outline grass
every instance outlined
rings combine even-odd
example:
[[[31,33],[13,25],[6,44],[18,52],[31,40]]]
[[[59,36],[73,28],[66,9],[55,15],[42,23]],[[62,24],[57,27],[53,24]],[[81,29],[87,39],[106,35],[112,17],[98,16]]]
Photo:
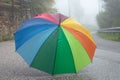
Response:
[[[116,41],[120,41],[120,33],[101,33],[103,32],[99,33],[100,32],[96,33],[101,37],[105,39]]]
[[[6,41],[14,39],[12,38],[14,37],[7,35],[3,35],[5,36],[1,36],[0,41]]]

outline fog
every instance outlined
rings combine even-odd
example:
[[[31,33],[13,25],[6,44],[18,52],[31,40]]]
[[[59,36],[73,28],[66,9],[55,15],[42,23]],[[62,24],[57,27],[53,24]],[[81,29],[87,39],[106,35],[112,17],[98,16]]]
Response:
[[[63,14],[71,17],[75,19],[80,22],[80,23],[84,25],[88,28],[97,28],[96,15],[98,14],[99,10],[99,1],[97,0],[55,0],[56,4],[55,2],[55,8],[56,8],[59,10],[57,11]]]

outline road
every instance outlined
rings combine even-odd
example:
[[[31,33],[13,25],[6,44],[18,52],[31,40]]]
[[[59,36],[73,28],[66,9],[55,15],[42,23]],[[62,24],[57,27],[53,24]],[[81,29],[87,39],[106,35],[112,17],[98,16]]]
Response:
[[[120,75],[119,77],[120,71],[120,42],[112,41],[103,39],[98,36],[97,36],[94,32],[93,37],[96,43],[97,47],[97,48],[93,62],[93,63],[88,66],[79,73],[87,76],[88,76],[90,77],[86,80],[90,80],[88,79],[93,80],[120,80]]]
[[[89,65],[85,68],[79,73],[76,75],[77,74],[59,75],[53,76],[53,77],[45,73],[35,69],[29,67],[24,61],[15,51],[14,41],[12,41],[0,42],[0,80],[120,80],[120,75],[119,77],[120,71],[120,52],[119,47],[120,49],[120,43],[118,42],[110,41],[102,39],[94,34],[93,34],[95,41],[97,45],[97,49],[95,53],[95,56],[93,60],[92,64]]]
[[[94,33],[93,36],[94,39],[97,45],[98,50],[99,49],[106,50],[114,52],[120,53],[120,42],[107,40],[101,38]]]

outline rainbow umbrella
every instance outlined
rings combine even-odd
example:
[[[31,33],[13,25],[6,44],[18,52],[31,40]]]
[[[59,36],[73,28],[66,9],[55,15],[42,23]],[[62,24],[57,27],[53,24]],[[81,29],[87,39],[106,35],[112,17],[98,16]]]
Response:
[[[23,58],[31,68],[32,67],[48,73],[51,74],[55,74],[72,73],[76,73],[83,69],[85,66],[92,62],[92,61],[96,47],[95,43],[89,31],[86,29],[79,23],[73,19],[65,16],[61,14],[53,14],[46,13],[42,14],[39,14],[34,17],[23,22],[20,27],[16,32],[14,35],[15,40],[16,50]]]

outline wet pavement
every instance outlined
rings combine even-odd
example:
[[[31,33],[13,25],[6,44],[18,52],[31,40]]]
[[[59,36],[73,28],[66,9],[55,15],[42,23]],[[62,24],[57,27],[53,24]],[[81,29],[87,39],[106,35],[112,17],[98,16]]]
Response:
[[[97,45],[97,49],[107,50],[110,51],[120,53],[120,42],[116,41],[106,40],[101,38],[94,33],[92,34],[95,41]]]
[[[95,53],[95,56],[93,60],[92,64],[89,65],[85,68],[79,73],[77,74],[71,74],[61,75],[51,76],[45,73],[35,69],[29,67],[17,53],[15,52],[14,41],[12,41],[0,42],[0,80],[120,80],[120,52],[119,52],[120,47],[119,42],[110,41],[102,39],[101,39],[94,34],[94,38],[97,44],[97,49]],[[119,48],[117,48],[118,46]],[[117,50],[114,50],[115,49]]]
[[[93,62],[93,63],[88,66],[82,71],[79,73],[82,73],[86,75],[90,75],[88,76],[92,79],[90,80],[120,80],[120,75],[119,77],[120,73],[120,54],[119,53],[115,53],[99,49],[97,49],[95,55]]]

